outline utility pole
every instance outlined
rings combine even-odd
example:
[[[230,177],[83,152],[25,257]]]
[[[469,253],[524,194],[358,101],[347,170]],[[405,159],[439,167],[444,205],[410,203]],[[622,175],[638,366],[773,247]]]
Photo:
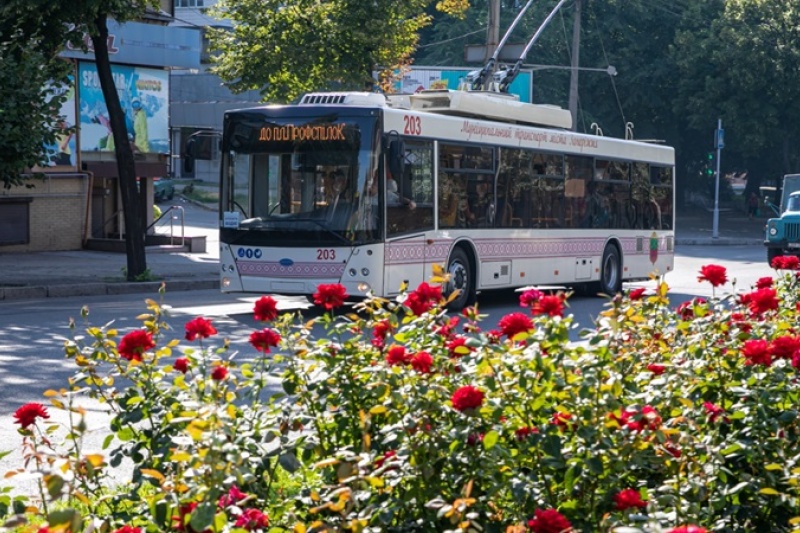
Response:
[[[573,29],[572,52],[571,70],[569,96],[569,109],[572,119],[572,131],[577,130],[578,116],[578,97],[579,75],[580,53],[581,12],[582,10],[582,0],[575,0]]]
[[[486,52],[484,62],[485,64],[492,57],[499,41],[500,11],[500,0],[489,0],[489,15],[488,20],[487,43]]]

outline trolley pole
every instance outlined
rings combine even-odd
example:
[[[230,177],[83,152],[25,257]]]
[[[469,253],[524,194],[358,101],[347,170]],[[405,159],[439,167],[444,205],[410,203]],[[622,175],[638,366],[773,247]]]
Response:
[[[715,183],[715,193],[713,219],[712,236],[713,240],[719,238],[719,194],[720,172],[720,161],[721,151],[724,146],[724,132],[721,119],[718,119],[717,129],[715,131],[716,162]]]

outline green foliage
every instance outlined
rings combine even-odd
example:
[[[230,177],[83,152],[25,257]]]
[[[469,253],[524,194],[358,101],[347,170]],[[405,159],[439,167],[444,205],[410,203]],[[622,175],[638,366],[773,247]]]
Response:
[[[496,329],[484,329],[478,308],[468,308],[461,317],[448,317],[436,288],[425,285],[392,301],[371,297],[338,317],[339,308],[305,322],[300,315],[284,314],[250,337],[253,353],[234,351],[226,340],[217,346],[207,344],[217,331],[200,317],[185,324],[187,344],[171,339],[167,309],[150,300],[140,328],[123,336],[110,326],[87,328],[66,345],[66,355],[78,366],[67,390],[47,392],[52,407],[69,413],[66,428],[37,419],[20,430],[26,463],[39,474],[44,505],[40,512],[51,527],[69,524],[72,532],[131,525],[161,532],[181,523],[186,530],[239,531],[244,511],[269,514],[270,531],[493,531],[520,532],[535,513],[557,509],[577,531],[660,531],[690,522],[716,531],[796,531],[800,506],[798,400],[799,396],[800,338],[796,333],[800,283],[792,270],[735,296],[715,294],[728,279],[723,267],[708,265],[700,277],[714,285],[715,297],[671,307],[665,282],[613,298],[580,343],[569,341],[573,318],[562,316],[562,296],[528,292],[521,299],[532,311],[504,316]],[[87,412],[75,404],[77,395],[88,395],[105,403],[112,417],[104,454],[82,451]],[[113,469],[127,459],[134,464],[128,492],[108,491]],[[620,506],[620,492],[630,489],[641,505]],[[11,498],[0,492],[0,509],[10,512]],[[63,499],[82,504],[51,507],[50,502]],[[786,257],[775,268],[797,268]],[[322,338],[314,339],[312,328],[325,330]],[[280,339],[280,355],[269,353]]]
[[[388,74],[407,63],[417,43],[419,30],[431,22],[424,10],[434,0],[380,0],[368,2],[349,0],[298,0],[288,5],[280,0],[225,0],[216,5],[215,16],[231,20],[235,26],[231,30],[209,29],[212,47],[216,50],[214,72],[222,78],[233,91],[260,90],[265,100],[284,102],[293,100],[305,92],[326,89],[343,89],[372,90],[374,69]],[[439,9],[463,10],[466,6],[459,2],[438,4]]]

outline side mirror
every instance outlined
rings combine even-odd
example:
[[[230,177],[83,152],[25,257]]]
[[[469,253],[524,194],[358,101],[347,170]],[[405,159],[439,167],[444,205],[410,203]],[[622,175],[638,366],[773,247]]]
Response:
[[[392,175],[398,180],[403,176],[405,159],[405,146],[403,141],[399,139],[396,139],[389,142],[387,158],[388,158],[388,166]]]

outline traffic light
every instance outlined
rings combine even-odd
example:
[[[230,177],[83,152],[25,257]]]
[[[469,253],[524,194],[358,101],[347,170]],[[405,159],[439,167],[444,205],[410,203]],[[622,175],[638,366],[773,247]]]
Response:
[[[709,177],[713,176],[715,172],[714,165],[714,152],[708,152],[707,155],[705,169],[705,175]]]

